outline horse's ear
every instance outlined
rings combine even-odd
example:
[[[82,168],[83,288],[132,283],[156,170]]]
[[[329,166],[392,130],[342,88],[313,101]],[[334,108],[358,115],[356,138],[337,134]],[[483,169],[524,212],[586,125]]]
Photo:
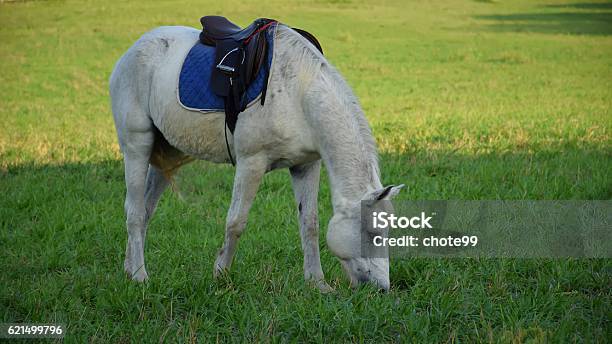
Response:
[[[389,200],[396,196],[405,185],[401,184],[396,186],[394,185],[390,185],[386,187],[376,190],[370,191],[365,195],[364,200],[374,201],[383,200]]]

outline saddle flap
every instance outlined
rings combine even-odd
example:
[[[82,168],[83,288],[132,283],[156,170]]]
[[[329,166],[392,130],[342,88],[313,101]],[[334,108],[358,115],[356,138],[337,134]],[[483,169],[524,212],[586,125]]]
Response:
[[[255,79],[264,60],[266,54],[267,48],[267,41],[265,37],[265,33],[262,32],[253,37],[249,42],[246,48],[246,57],[247,59],[245,64],[246,70],[245,79],[247,83],[251,83]]]

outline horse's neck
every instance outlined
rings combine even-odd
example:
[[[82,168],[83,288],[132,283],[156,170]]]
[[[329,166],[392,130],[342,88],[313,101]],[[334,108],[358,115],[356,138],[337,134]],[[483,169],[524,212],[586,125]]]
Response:
[[[325,116],[335,115],[332,121],[325,121],[326,125],[318,129],[320,133],[320,153],[328,172],[334,209],[338,209],[344,201],[359,202],[367,191],[382,187],[379,177],[376,153],[367,147],[366,140],[373,140],[370,131],[360,127],[355,116],[362,116],[361,113],[333,113],[326,112]]]

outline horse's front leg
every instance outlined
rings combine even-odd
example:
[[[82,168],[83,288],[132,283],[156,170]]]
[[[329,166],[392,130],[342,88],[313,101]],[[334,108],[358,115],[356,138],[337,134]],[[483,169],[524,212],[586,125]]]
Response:
[[[298,209],[298,218],[300,226],[300,233],[304,258],[304,276],[306,281],[314,284],[323,292],[328,292],[333,289],[325,282],[320,260],[319,243],[319,230],[317,204],[319,186],[321,161],[319,160],[311,163],[292,167],[290,170],[295,197]]]
[[[216,277],[230,267],[232,262],[238,240],[245,227],[249,210],[255,197],[258,188],[267,167],[267,160],[263,157],[256,156],[252,157],[242,158],[237,161],[233,189],[231,204],[227,215],[225,237],[224,243],[218,254],[214,268],[214,276]]]

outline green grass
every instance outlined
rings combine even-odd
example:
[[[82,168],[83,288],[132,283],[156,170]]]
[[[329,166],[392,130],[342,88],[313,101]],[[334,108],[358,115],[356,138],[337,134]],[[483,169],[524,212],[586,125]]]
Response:
[[[64,2],[0,2],[0,322],[65,322],[68,342],[215,341],[266,341],[531,342],[607,342],[612,338],[611,313],[612,265],[609,260],[419,259],[391,262],[392,292],[383,295],[367,287],[351,291],[335,258],[323,247],[323,268],[337,292],[324,296],[304,284],[295,209],[287,171],[267,175],[255,203],[230,276],[216,282],[212,277],[212,265],[223,236],[223,226],[232,183],[232,167],[198,163],[185,168],[178,178],[179,193],[166,193],[150,226],[146,254],[150,282],[140,285],[127,280],[122,269],[126,237],[123,212],[123,170],[109,107],[107,81],[115,61],[142,33],[159,25],[197,25],[201,14],[223,14],[244,25],[257,16],[271,17],[315,33],[322,43],[328,59],[340,69],[359,97],[379,143],[383,183],[406,183],[400,199],[612,199],[612,60],[612,4],[540,1],[302,1],[293,5],[281,0],[220,5],[221,2]],[[320,205],[322,229],[321,246],[325,247],[325,228],[331,213],[328,182],[323,178]]]

